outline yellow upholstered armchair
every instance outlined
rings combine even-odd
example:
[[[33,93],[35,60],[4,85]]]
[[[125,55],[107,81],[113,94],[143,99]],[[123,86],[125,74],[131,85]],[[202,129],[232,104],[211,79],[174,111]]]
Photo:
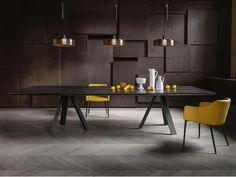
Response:
[[[88,115],[90,111],[92,101],[93,102],[104,102],[105,106],[105,109],[108,116],[109,118],[109,106],[110,96],[99,96],[91,95],[87,95],[86,98],[86,118],[87,116]],[[107,84],[90,84],[87,86],[98,87],[107,87]]]
[[[184,113],[183,117],[185,121],[184,127],[183,144],[183,149],[185,146],[185,139],[187,123],[189,121],[191,121],[199,124],[198,129],[198,136],[200,139],[200,125],[202,124],[207,125],[209,126],[212,138],[215,154],[217,153],[215,143],[213,131],[212,126],[221,126],[222,131],[227,144],[228,146],[229,144],[223,126],[225,122],[228,112],[230,106],[231,100],[230,98],[228,98],[221,100],[217,100],[213,102],[200,102],[199,107],[191,106],[185,106],[184,109]]]

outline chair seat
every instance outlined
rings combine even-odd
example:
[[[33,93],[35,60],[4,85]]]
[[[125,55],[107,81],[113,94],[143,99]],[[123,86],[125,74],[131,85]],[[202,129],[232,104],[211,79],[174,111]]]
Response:
[[[106,102],[110,101],[110,97],[108,96],[98,96],[88,95],[90,96],[86,96],[86,101],[89,102]]]

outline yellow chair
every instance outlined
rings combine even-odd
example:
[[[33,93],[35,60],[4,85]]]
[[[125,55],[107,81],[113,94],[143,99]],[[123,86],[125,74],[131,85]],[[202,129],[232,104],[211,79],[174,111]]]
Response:
[[[198,135],[199,139],[200,137],[200,125],[203,124],[208,125],[210,128],[215,154],[217,153],[215,143],[212,126],[221,126],[224,137],[226,141],[227,145],[229,145],[223,126],[225,122],[228,112],[230,106],[231,100],[230,98],[228,98],[221,100],[217,100],[213,102],[200,102],[199,107],[191,106],[185,106],[184,109],[184,113],[183,117],[185,121],[184,127],[183,144],[183,149],[185,146],[185,139],[187,123],[189,121],[191,121],[199,124]]]
[[[110,96],[99,96],[91,95],[87,95],[86,98],[86,118],[87,116],[88,115],[90,111],[92,101],[93,102],[104,102],[105,104],[105,109],[108,116],[109,118],[109,106]],[[87,86],[98,87],[107,87],[107,84],[90,84]]]

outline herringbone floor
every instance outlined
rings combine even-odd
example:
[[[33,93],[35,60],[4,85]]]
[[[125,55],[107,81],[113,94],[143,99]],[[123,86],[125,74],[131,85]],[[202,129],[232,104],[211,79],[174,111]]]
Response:
[[[210,133],[207,127],[202,127],[202,135],[201,139],[197,139],[197,125],[193,124],[189,124],[187,131],[187,147],[186,152],[182,152],[182,143],[183,129],[182,110],[178,109],[171,109],[178,135],[169,135],[169,131],[167,127],[162,125],[162,115],[160,109],[153,109],[143,129],[137,129],[145,110],[144,108],[128,109],[121,109],[115,108],[110,110],[110,118],[107,118],[104,109],[94,108],[87,119],[90,129],[89,131],[85,131],[80,127],[80,123],[73,109],[69,109],[68,116],[68,120],[66,126],[55,126],[55,136],[50,136],[47,132],[48,126],[53,116],[55,109],[34,109],[18,108],[16,109],[0,109],[0,175],[65,175],[236,175],[236,144],[234,140],[230,138],[230,147],[226,146],[222,136],[217,130],[215,132],[218,155],[213,154],[213,150]]]

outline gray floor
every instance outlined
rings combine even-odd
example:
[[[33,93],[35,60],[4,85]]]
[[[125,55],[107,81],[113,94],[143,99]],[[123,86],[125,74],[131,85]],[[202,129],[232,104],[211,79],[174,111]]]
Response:
[[[110,118],[107,118],[104,109],[93,108],[87,120],[91,130],[85,131],[80,127],[80,123],[73,109],[69,109],[68,116],[68,120],[66,126],[56,126],[55,134],[52,138],[47,132],[48,126],[53,116],[55,109],[32,109],[18,108],[16,109],[0,109],[0,175],[109,175],[236,175],[236,144],[233,139],[229,139],[230,147],[226,146],[222,136],[217,130],[215,133],[218,155],[213,154],[213,147],[208,127],[203,127],[201,140],[197,138],[197,125],[192,123],[187,130],[186,152],[182,152],[183,121],[181,109],[170,109],[177,129],[178,135],[170,135],[167,126],[163,126],[161,109],[153,109],[143,129],[137,129],[145,110],[144,108],[130,109],[121,109],[115,108],[110,110]]]

